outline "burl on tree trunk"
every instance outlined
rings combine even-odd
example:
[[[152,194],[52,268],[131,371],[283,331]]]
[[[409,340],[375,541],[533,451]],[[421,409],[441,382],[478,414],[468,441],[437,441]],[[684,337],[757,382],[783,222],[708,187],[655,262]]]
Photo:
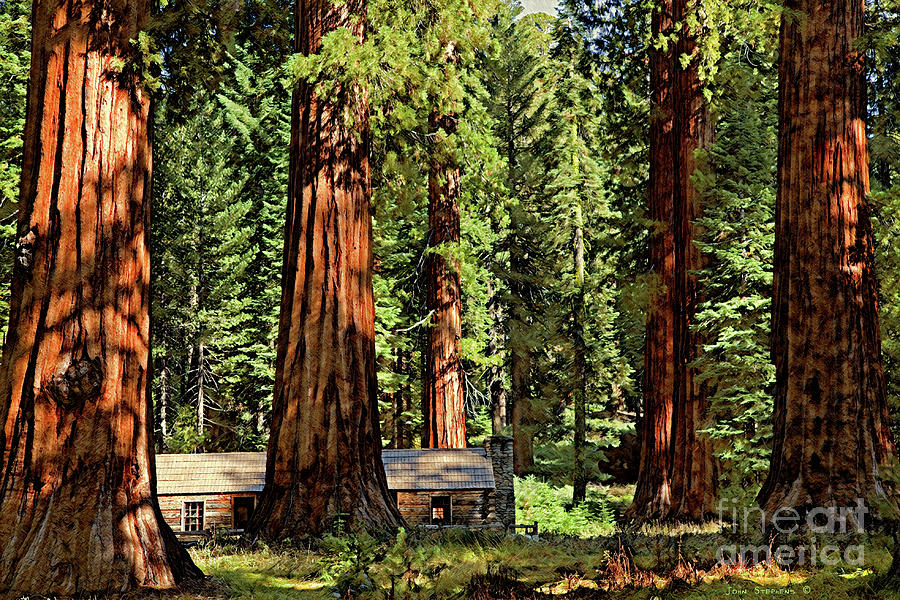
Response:
[[[701,201],[691,179],[698,166],[694,152],[711,144],[713,132],[695,58],[683,67],[681,57],[694,55],[697,40],[686,24],[682,26],[676,42],[669,42],[665,49],[653,49],[650,60],[653,107],[650,129],[650,217],[658,224],[651,236],[651,267],[658,279],[648,307],[645,355],[644,414],[641,423],[641,460],[635,499],[627,514],[636,520],[663,519],[699,521],[715,513],[717,470],[711,440],[699,432],[707,423],[707,389],[697,381],[691,362],[697,358],[700,346],[697,333],[691,330],[699,299],[695,272],[702,267],[702,255],[694,243],[697,233],[692,221],[701,215]],[[669,0],[657,4],[651,24],[655,37],[675,33],[675,23],[685,23],[688,7],[686,0]]]
[[[769,474],[758,499],[769,514],[778,507],[845,506],[883,494],[878,470],[895,452],[890,432],[880,348],[876,282],[869,210],[865,199],[869,188],[864,57],[854,44],[864,32],[863,3],[859,0],[836,0],[829,3],[791,0],[782,21],[780,44],[780,120],[772,342],[776,374],[774,405],[774,446]]]
[[[149,395],[149,207],[152,152],[149,131],[149,97],[133,74],[118,71],[117,60],[131,57],[130,39],[137,37],[149,17],[150,2],[37,0],[34,5],[32,57],[18,234],[9,327],[0,368],[0,469],[0,596],[110,594],[141,587],[169,588],[185,577],[202,576],[162,518],[155,497],[155,475]]]
[[[440,151],[441,138],[454,133],[456,129],[456,117],[431,114],[430,128],[437,136],[429,174],[429,252],[426,265],[427,281],[427,307],[432,316],[426,344],[423,411],[424,423],[423,448],[466,448],[466,431],[462,366],[460,362],[461,318],[460,274],[458,261],[448,255],[460,241],[460,173],[452,158]]]
[[[296,538],[324,532],[339,518],[349,526],[369,529],[394,528],[402,522],[398,511],[390,499],[381,456],[381,443],[376,384],[372,236],[368,102],[364,90],[356,85],[339,87],[327,101],[317,96],[311,83],[302,81],[293,97],[288,209],[285,236],[282,298],[271,431],[268,449],[266,482],[250,530],[267,539]],[[365,38],[365,0],[352,0],[337,5],[327,0],[301,0],[296,10],[296,51],[308,56],[320,50],[323,35],[339,27],[348,27],[360,42]]]

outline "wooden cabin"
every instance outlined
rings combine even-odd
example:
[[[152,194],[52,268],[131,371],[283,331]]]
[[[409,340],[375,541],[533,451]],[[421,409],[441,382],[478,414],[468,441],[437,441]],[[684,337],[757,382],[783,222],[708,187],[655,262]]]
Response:
[[[383,449],[383,459],[389,490],[407,524],[425,526],[463,526],[473,528],[500,528],[512,526],[515,520],[515,503],[513,487],[512,440],[507,437],[489,437],[482,448],[450,449]],[[245,528],[264,486],[266,461],[265,452],[239,452],[233,453],[181,454],[161,454],[156,456],[157,490],[163,517],[178,534],[193,535],[220,529],[239,532]]]
[[[243,531],[256,504],[257,497],[264,487],[266,463],[265,452],[235,452],[230,453],[178,454],[161,454],[156,456],[157,492],[160,506],[164,520],[178,533],[197,533],[219,529]]]

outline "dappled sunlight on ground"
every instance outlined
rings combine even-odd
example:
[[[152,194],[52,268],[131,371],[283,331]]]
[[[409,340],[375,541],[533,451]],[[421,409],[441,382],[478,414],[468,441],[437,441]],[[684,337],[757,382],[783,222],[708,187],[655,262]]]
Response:
[[[723,537],[702,527],[693,535],[690,530],[658,525],[648,530],[655,534],[619,531],[614,535],[591,540],[549,535],[539,540],[457,529],[438,531],[410,530],[395,540],[328,538],[318,546],[255,547],[251,551],[242,543],[193,549],[192,554],[203,570],[220,583],[221,595],[183,595],[181,600],[205,600],[211,597],[270,600],[352,598],[371,600],[467,599],[478,600],[608,600],[725,600],[755,598],[790,598],[794,600],[900,600],[900,594],[879,584],[878,573],[884,573],[891,559],[885,536],[866,537],[866,564],[862,567],[843,564],[818,568],[786,570],[772,563],[720,565],[707,559],[689,560],[681,551],[690,549],[694,556],[710,557]],[[660,541],[676,537],[677,544]]]
[[[229,598],[270,600],[305,599],[311,600],[326,597],[323,591],[324,583],[320,581],[307,579],[303,572],[284,573],[285,561],[283,557],[266,553],[243,553],[232,555],[213,556],[208,553],[195,553],[194,559],[207,575],[220,579],[229,589]]]

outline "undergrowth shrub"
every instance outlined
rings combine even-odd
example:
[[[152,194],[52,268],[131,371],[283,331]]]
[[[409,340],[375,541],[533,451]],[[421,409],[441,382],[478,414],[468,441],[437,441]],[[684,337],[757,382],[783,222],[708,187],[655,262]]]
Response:
[[[614,513],[609,499],[601,492],[589,487],[587,500],[578,506],[571,507],[572,486],[555,487],[530,476],[525,478],[517,478],[515,482],[516,490],[516,522],[521,523],[531,523],[537,521],[541,532],[582,537],[593,537],[610,534],[615,528]]]

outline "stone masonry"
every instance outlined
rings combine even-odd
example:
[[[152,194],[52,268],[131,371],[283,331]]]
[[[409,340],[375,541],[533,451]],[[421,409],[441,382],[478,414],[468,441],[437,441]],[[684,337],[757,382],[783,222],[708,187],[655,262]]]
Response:
[[[513,441],[511,437],[499,436],[492,436],[485,439],[484,445],[487,456],[491,462],[495,481],[495,488],[491,493],[493,502],[491,503],[498,521],[507,527],[515,525],[515,502],[513,464]]]

